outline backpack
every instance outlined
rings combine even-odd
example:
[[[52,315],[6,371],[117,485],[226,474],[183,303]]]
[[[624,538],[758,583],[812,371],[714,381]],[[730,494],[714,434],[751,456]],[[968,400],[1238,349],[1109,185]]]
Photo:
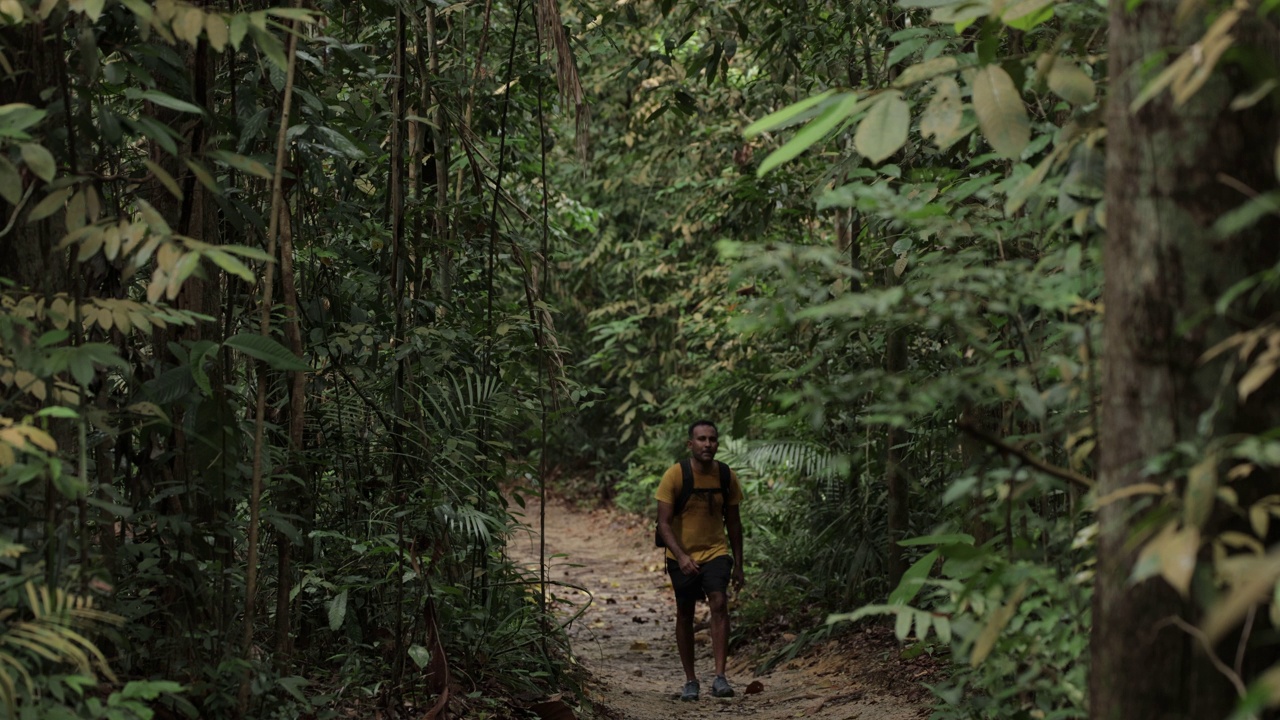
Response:
[[[682,473],[682,483],[681,490],[674,505],[673,518],[682,514],[694,491],[694,479],[691,461],[688,457],[679,462]],[[727,511],[731,477],[730,468],[722,462],[718,462],[720,479],[720,486],[719,490],[722,495],[723,503],[722,507]],[[666,548],[665,543],[655,525],[655,547]]]

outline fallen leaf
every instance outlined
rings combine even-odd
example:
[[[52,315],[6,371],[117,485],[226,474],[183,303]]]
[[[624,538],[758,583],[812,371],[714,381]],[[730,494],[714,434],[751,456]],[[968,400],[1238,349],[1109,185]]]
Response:
[[[647,651],[649,647],[647,642],[637,640],[633,642],[629,649],[633,652],[642,652]]]

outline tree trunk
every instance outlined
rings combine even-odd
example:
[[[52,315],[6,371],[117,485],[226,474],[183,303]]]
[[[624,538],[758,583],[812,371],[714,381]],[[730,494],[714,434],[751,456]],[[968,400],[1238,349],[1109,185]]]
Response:
[[[887,494],[887,569],[890,588],[898,584],[906,570],[904,549],[898,544],[906,535],[909,518],[909,483],[901,468],[902,456],[899,446],[906,434],[891,426],[885,434],[885,482]],[[885,370],[890,375],[905,371],[907,356],[905,328],[897,328],[890,331],[886,340]],[[898,284],[898,279],[891,268],[887,273],[888,285]]]
[[[1275,262],[1275,222],[1267,221],[1223,242],[1209,228],[1223,213],[1243,203],[1244,195],[1221,180],[1226,176],[1253,188],[1272,188],[1276,119],[1270,100],[1244,113],[1227,109],[1233,94],[1241,90],[1221,68],[1186,104],[1176,107],[1166,91],[1134,114],[1128,108],[1143,84],[1137,67],[1159,52],[1172,56],[1199,40],[1206,26],[1200,16],[1175,24],[1179,0],[1147,0],[1129,11],[1130,3],[1111,4],[1110,59],[1114,88],[1108,103],[1107,193],[1108,233],[1104,251],[1105,305],[1099,496],[1152,479],[1143,473],[1143,462],[1184,442],[1197,442],[1202,414],[1213,412],[1212,436],[1254,430],[1273,424],[1261,396],[1237,407],[1233,383],[1221,388],[1222,366],[1198,362],[1202,353],[1229,332],[1218,318],[1199,319],[1231,284]],[[1198,611],[1160,578],[1128,585],[1135,557],[1133,532],[1144,517],[1141,502],[1126,500],[1107,504],[1099,510],[1100,533],[1091,650],[1091,717],[1100,720],[1150,720],[1223,718],[1235,704],[1235,692],[1192,636],[1168,621],[1175,616],[1196,623]],[[1275,32],[1258,44],[1246,29],[1241,40],[1274,58]],[[1259,318],[1275,308],[1254,307]]]

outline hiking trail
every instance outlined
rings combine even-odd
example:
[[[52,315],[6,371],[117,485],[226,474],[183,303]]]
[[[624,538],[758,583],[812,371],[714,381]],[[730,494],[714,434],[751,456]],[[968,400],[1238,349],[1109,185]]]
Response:
[[[820,643],[759,677],[754,674],[762,659],[748,653],[765,653],[769,647],[731,648],[727,676],[737,692],[733,699],[714,699],[709,693],[714,671],[704,604],[700,603],[696,627],[696,669],[703,693],[698,702],[680,702],[677,695],[684,679],[674,641],[675,606],[661,551],[654,547],[651,522],[608,509],[582,510],[555,499],[548,502],[546,544],[551,592],[563,620],[581,612],[567,628],[574,654],[593,677],[588,690],[591,699],[618,720],[659,720],[740,717],[768,720],[799,718],[822,720],[919,720],[928,717],[928,694],[919,683],[936,679],[937,663],[930,659],[900,660],[898,647],[890,631],[874,627]],[[513,508],[529,527],[513,537],[508,550],[515,561],[537,569],[540,507],[533,497],[524,510]]]

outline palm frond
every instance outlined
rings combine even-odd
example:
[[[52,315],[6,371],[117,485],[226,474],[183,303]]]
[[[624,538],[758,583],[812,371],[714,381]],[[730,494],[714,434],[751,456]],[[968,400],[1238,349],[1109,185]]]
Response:
[[[746,469],[759,476],[779,476],[789,478],[810,478],[818,480],[836,480],[847,474],[849,465],[848,458],[815,444],[798,441],[769,441],[748,443],[727,438],[722,444],[723,457],[729,464]]]
[[[30,694],[34,692],[33,674],[41,672],[40,663],[46,662],[58,665],[73,665],[78,672],[93,676],[96,672],[112,680],[116,679],[104,655],[94,642],[78,631],[97,629],[104,625],[121,625],[123,617],[94,608],[93,598],[68,593],[61,588],[38,587],[30,581],[23,586],[29,619],[10,621],[22,611],[13,607],[0,609],[0,619],[7,622],[0,632],[0,700],[13,715],[18,697],[18,679]]]

